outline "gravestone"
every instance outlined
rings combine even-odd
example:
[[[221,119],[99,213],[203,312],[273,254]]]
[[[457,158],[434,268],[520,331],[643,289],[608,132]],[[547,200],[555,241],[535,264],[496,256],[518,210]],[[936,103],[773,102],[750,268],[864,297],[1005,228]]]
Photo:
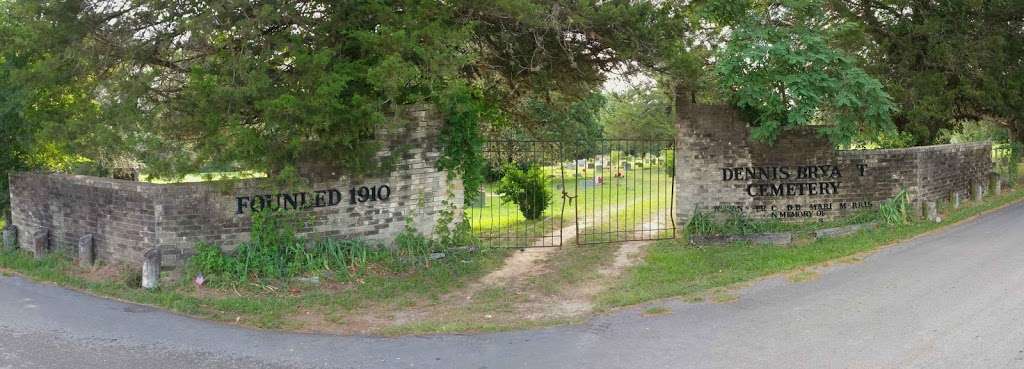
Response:
[[[6,250],[12,250],[17,247],[17,228],[12,225],[9,225],[3,229],[2,233],[3,249]]]
[[[46,256],[49,250],[49,229],[45,228],[39,228],[34,232],[32,239],[32,251],[36,260],[41,259]]]
[[[487,195],[485,191],[478,191],[476,196],[472,201],[470,205],[470,206],[478,208],[481,208],[486,206],[486,197]]]
[[[159,285],[159,280],[161,264],[161,258],[162,254],[160,248],[158,247],[145,252],[142,269],[142,279],[141,284],[144,289],[156,289]]]
[[[85,268],[91,267],[94,261],[94,240],[92,234],[88,234],[79,238],[77,247],[78,253],[78,263],[80,267]]]
[[[927,219],[936,223],[941,222],[941,218],[939,218],[937,209],[937,205],[935,201],[930,201],[926,203],[927,213]]]

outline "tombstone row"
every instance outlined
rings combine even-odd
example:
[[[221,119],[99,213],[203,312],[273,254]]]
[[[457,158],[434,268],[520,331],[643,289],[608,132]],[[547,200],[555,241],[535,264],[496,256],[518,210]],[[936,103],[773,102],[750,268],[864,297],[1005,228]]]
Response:
[[[158,288],[161,265],[161,252],[159,247],[150,250],[145,253],[142,268],[142,287],[148,289]],[[78,265],[83,268],[88,268],[93,266],[95,262],[95,242],[93,234],[87,234],[79,238],[77,245]],[[51,250],[49,228],[38,228],[32,233],[30,246],[30,250],[37,260],[44,258]],[[18,247],[18,228],[9,225],[2,230],[2,246],[4,251],[11,251]]]
[[[941,222],[942,220],[938,213],[938,205],[936,201],[929,201],[924,203],[924,209],[920,209],[921,203],[916,204],[916,214],[923,214],[927,220]],[[974,184],[970,191],[973,201],[978,202],[983,200],[988,191],[986,187],[982,184]],[[1002,195],[1003,180],[997,176],[991,177],[989,187],[994,195]],[[949,198],[949,202],[955,210],[961,208],[961,192],[953,192]]]

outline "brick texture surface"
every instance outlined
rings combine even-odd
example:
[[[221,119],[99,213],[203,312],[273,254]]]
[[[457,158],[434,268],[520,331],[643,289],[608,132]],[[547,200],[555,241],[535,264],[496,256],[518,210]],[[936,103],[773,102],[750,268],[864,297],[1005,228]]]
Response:
[[[738,112],[730,107],[699,105],[678,99],[676,174],[676,216],[682,225],[697,211],[714,213],[736,208],[751,217],[799,221],[831,219],[863,209],[877,208],[880,203],[905,189],[914,205],[929,201],[942,201],[959,192],[964,199],[975,184],[985,184],[992,169],[990,143],[942,145],[898,149],[838,151],[811,126],[783,130],[773,145],[767,145],[750,139],[750,129]],[[781,191],[780,195],[773,195],[773,190]]]
[[[358,238],[388,242],[404,229],[407,219],[421,232],[430,235],[447,201],[461,206],[463,193],[459,180],[449,180],[446,172],[436,169],[435,162],[441,157],[435,142],[443,120],[435,110],[424,106],[412,106],[403,113],[404,126],[379,133],[378,138],[387,143],[378,155],[387,156],[398,151],[400,158],[389,174],[359,178],[344,176],[314,180],[304,188],[287,190],[275,188],[269,181],[258,179],[227,182],[156,184],[83,176],[43,173],[12,173],[10,179],[13,224],[22,232],[43,228],[50,228],[52,247],[73,251],[78,239],[88,233],[94,236],[96,261],[138,264],[147,250],[159,245],[172,264],[182,262],[199,242],[214,244],[230,251],[249,238],[251,207],[238,214],[238,198],[304,192],[310,193],[309,203],[314,203],[313,191],[337,190],[342,200],[336,205],[303,210],[308,216],[299,232],[303,236],[313,238]],[[387,200],[350,203],[350,189],[388,185],[392,193]],[[21,237],[18,246],[28,249],[31,238]]]

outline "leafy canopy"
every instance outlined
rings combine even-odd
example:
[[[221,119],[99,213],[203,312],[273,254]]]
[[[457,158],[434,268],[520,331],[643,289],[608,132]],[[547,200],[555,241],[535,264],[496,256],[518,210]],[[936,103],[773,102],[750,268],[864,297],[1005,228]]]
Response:
[[[124,157],[140,160],[153,175],[173,176],[208,168],[242,167],[277,174],[310,161],[333,164],[340,173],[360,174],[382,169],[376,157],[380,144],[371,139],[378,129],[394,124],[396,113],[402,105],[425,102],[441,107],[453,124],[445,130],[446,165],[461,175],[474,175],[473,153],[482,121],[508,119],[530,99],[545,101],[550,93],[586,99],[608,71],[640,62],[659,65],[656,47],[679,27],[673,20],[673,5],[626,1],[568,2],[553,0],[448,1],[418,0],[321,2],[313,1],[187,0],[171,2],[156,0],[98,1],[81,0],[57,2],[4,2],[0,7],[26,30],[12,39],[32,55],[22,70],[23,82],[42,92],[27,101],[41,109],[32,122],[40,125],[49,140],[61,143],[62,149],[108,165]],[[522,124],[559,125],[538,119],[523,119]]]
[[[609,137],[620,139],[641,140],[673,140],[675,135],[675,118],[672,107],[671,94],[664,88],[660,86],[638,86],[619,93],[610,93],[608,104],[602,112],[601,119],[605,133]],[[661,148],[652,144],[651,149],[656,150]]]
[[[866,70],[881,79],[900,109],[893,117],[900,130],[913,134],[917,144],[929,144],[941,139],[940,130],[954,128],[960,120],[993,120],[1014,131],[1017,140],[1024,139],[1024,2],[1013,0],[976,1],[970,0],[925,1],[891,0],[865,1],[829,0],[827,5],[840,20],[857,23],[864,33],[859,37],[848,39],[848,48],[859,50],[865,56]]]
[[[847,143],[864,131],[874,135],[895,129],[890,118],[896,108],[880,82],[861,69],[854,57],[831,44],[848,30],[848,24],[831,22],[817,1],[791,0],[762,5],[751,3],[746,7],[719,9],[721,19],[733,28],[726,45],[718,54],[714,71],[721,86],[731,92],[731,100],[738,107],[753,113],[754,139],[773,142],[782,127],[814,124],[820,124],[819,132],[838,144]]]

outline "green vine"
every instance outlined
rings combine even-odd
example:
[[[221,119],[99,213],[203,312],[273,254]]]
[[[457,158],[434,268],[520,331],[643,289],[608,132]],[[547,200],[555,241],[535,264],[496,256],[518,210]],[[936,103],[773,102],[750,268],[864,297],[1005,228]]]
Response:
[[[483,141],[479,125],[484,119],[493,118],[498,116],[497,110],[483,98],[482,93],[468,86],[459,84],[448,90],[446,94],[442,95],[438,104],[446,120],[440,135],[439,142],[442,148],[442,154],[436,165],[440,169],[447,170],[449,178],[461,177],[465,191],[465,202],[469,203],[477,198],[479,192],[474,190],[478,189],[484,184],[483,171],[485,160],[482,155]]]

